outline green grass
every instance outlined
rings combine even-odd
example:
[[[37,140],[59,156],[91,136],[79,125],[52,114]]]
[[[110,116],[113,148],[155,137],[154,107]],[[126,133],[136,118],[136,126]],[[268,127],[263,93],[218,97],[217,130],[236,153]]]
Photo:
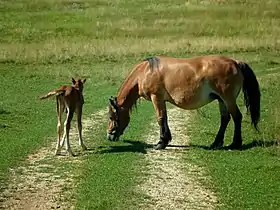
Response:
[[[3,85],[1,93],[1,99],[0,106],[1,110],[0,119],[1,129],[0,127],[1,137],[0,145],[1,149],[0,156],[1,160],[0,169],[0,179],[3,180],[5,176],[3,174],[7,173],[8,168],[24,158],[29,153],[47,140],[46,137],[55,131],[53,124],[54,117],[45,118],[46,112],[41,112],[41,104],[37,100],[38,94],[42,93],[47,89],[52,87],[51,83],[48,87],[46,83],[47,80],[53,80],[53,78],[47,76],[43,77],[39,77],[31,74],[27,74],[26,70],[24,66],[6,65],[1,65],[1,78],[4,85]],[[51,111],[51,107],[44,105],[48,111]]]
[[[55,139],[56,126],[55,101],[38,101],[37,97],[63,84],[69,84],[71,77],[86,77],[85,94],[85,117],[107,106],[108,98],[115,93],[132,66],[147,56],[159,54],[182,57],[209,54],[223,54],[247,61],[259,75],[262,94],[262,119],[260,127],[263,133],[258,136],[251,128],[247,116],[243,123],[244,144],[249,148],[243,151],[210,151],[192,146],[185,158],[205,167],[213,179],[208,184],[218,193],[222,208],[248,208],[257,209],[276,208],[280,205],[278,197],[279,191],[279,146],[274,144],[279,138],[278,98],[279,99],[278,69],[267,72],[266,69],[279,66],[280,29],[279,2],[275,0],[270,1],[238,0],[201,0],[176,1],[162,0],[155,2],[146,0],[134,1],[123,0],[113,1],[100,0],[96,1],[84,0],[75,1],[63,0],[18,0],[12,1],[0,0],[0,76],[1,80],[0,103],[0,192],[6,187],[9,174],[9,168],[21,165],[26,156],[42,146],[48,144]],[[123,138],[127,140],[119,143],[110,143],[105,140],[106,123],[101,123],[88,134],[86,141],[95,150],[82,158],[84,162],[77,180],[77,209],[87,209],[122,209],[136,207],[142,196],[132,190],[137,184],[141,175],[139,164],[145,164],[142,157],[146,146],[143,138],[143,134],[151,120],[155,120],[152,104],[144,103],[139,106],[138,112],[133,114],[130,127]],[[219,119],[217,104],[213,103],[203,109],[208,118],[193,115],[189,127],[192,145],[210,145],[216,133]],[[232,129],[228,128],[226,144],[230,144]],[[265,142],[265,146],[258,146],[255,142],[259,143]]]
[[[219,194],[220,202],[225,205],[220,208],[225,209],[277,209],[279,206],[279,201],[276,196],[280,193],[279,183],[280,185],[280,178],[278,174],[280,166],[280,147],[276,145],[279,141],[279,119],[278,114],[279,110],[278,103],[280,96],[278,82],[280,75],[276,75],[259,77],[262,95],[262,107],[260,127],[261,133],[257,134],[251,126],[249,117],[244,112],[243,129],[243,149],[240,151],[216,150],[218,151],[205,150],[214,140],[219,124],[219,113],[217,103],[201,108],[207,117],[203,117],[198,115],[193,115],[192,123],[188,123],[191,137],[191,147],[190,154],[186,157],[186,161],[193,161],[207,168],[213,179],[213,183],[206,183],[208,186],[214,183],[214,187]],[[228,126],[225,144],[230,144],[232,140],[233,130],[233,122]],[[243,104],[240,96],[240,108]]]
[[[142,194],[136,192],[132,187],[139,185],[139,177],[142,172],[139,169],[139,165],[142,164],[143,154],[145,154],[147,148],[151,146],[143,143],[143,138],[139,137],[139,130],[148,130],[147,123],[145,123],[145,119],[150,119],[153,108],[150,103],[142,103],[138,108],[142,113],[135,111],[132,123],[129,127],[126,134],[122,138],[122,142],[108,142],[105,138],[106,125],[96,128],[92,134],[87,137],[94,140],[92,148],[96,148],[94,154],[86,159],[84,168],[84,172],[81,178],[83,180],[79,186],[77,194],[78,198],[77,209],[119,209],[132,208],[137,209],[137,204],[143,196]]]

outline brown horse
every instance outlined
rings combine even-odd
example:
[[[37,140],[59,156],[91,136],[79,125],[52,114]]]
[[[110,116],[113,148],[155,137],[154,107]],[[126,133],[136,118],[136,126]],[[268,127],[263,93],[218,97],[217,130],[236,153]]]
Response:
[[[166,101],[186,110],[197,109],[215,100],[218,100],[221,118],[219,130],[214,141],[210,148],[218,148],[223,146],[224,140],[224,134],[231,117],[233,118],[234,124],[234,134],[233,141],[229,148],[233,149],[237,149],[242,146],[241,127],[242,115],[236,103],[237,98],[242,87],[243,88],[244,98],[247,109],[250,113],[252,123],[256,129],[260,118],[260,95],[259,84],[253,71],[248,64],[223,56],[214,55],[184,59],[184,58],[159,57],[151,57],[146,59],[134,67],[122,85],[118,92],[117,97],[109,99],[109,114],[110,118],[107,133],[108,140],[118,140],[128,125],[130,120],[130,111],[140,97],[152,101],[156,112],[158,123],[160,127],[160,140],[154,149],[164,149],[172,139],[167,120]]]
[[[70,155],[74,156],[74,155],[70,147],[69,138],[70,125],[75,111],[76,112],[77,118],[77,124],[79,136],[79,145],[85,150],[87,149],[83,142],[82,135],[82,124],[81,120],[82,116],[82,108],[84,103],[83,90],[84,83],[87,82],[85,78],[82,82],[82,79],[76,80],[72,78],[72,86],[62,86],[58,89],[50,92],[39,99],[44,99],[48,98],[52,96],[56,96],[56,107],[58,120],[57,129],[57,133],[58,137],[57,141],[57,145],[55,153],[56,155],[60,154],[62,146],[64,145],[66,138],[66,150]],[[66,108],[67,117],[64,124],[65,128],[64,129],[64,134],[61,140],[62,127],[61,129],[62,119],[62,115]]]

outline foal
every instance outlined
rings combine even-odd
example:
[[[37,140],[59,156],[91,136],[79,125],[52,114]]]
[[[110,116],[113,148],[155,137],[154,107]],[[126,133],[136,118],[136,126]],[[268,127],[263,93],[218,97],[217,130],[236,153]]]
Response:
[[[79,136],[79,145],[85,150],[88,148],[83,144],[82,133],[82,124],[81,120],[82,116],[82,108],[84,103],[83,90],[84,83],[86,82],[86,78],[82,81],[81,79],[76,80],[72,77],[72,86],[62,86],[58,89],[50,92],[39,99],[44,99],[48,98],[52,96],[56,96],[56,108],[58,120],[57,129],[57,136],[58,134],[57,144],[56,148],[55,155],[59,155],[61,153],[61,149],[64,144],[66,138],[66,150],[70,155],[74,156],[74,155],[70,147],[69,138],[69,134],[71,121],[75,111],[77,116],[77,124]],[[61,138],[62,129],[61,125],[62,119],[62,115],[66,108],[67,116],[64,125],[64,131],[62,139]]]

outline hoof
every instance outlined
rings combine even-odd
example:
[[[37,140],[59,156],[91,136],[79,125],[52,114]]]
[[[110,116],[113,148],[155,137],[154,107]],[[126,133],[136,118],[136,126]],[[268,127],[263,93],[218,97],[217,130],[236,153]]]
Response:
[[[70,150],[71,151],[67,151],[69,156],[75,157],[74,153]]]
[[[81,145],[83,151],[84,150],[88,150],[88,149],[85,145]]]
[[[210,149],[214,149],[213,150],[222,148],[223,146],[223,142],[215,143],[214,141],[214,143],[210,145]]]
[[[60,151],[59,151],[57,151],[53,154],[57,156],[62,154],[61,153]]]
[[[160,142],[153,148],[156,150],[161,150],[166,148],[167,144],[162,142]]]
[[[227,149],[232,150],[240,150],[242,147],[242,143],[234,143],[230,144],[227,148]]]
[[[56,150],[54,154],[57,155],[55,156],[61,155],[61,151],[57,150],[57,152]]]

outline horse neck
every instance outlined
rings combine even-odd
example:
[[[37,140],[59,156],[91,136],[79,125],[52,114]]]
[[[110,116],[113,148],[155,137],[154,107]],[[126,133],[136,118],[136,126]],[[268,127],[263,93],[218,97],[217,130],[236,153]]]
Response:
[[[121,88],[118,93],[117,97],[118,105],[122,107],[127,110],[131,110],[133,106],[134,104],[135,106],[136,102],[139,98],[140,97],[138,92],[138,90],[139,92],[137,78],[136,80],[135,74],[131,74],[126,80],[121,87]]]

